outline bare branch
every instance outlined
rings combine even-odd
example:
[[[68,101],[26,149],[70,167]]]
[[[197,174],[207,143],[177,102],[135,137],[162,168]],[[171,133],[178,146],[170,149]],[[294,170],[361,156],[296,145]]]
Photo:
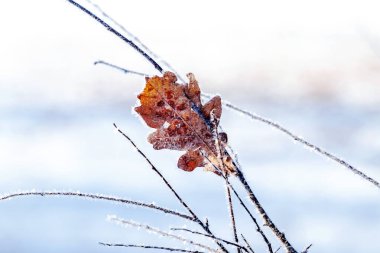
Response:
[[[241,236],[244,242],[246,243],[247,247],[251,253],[255,253],[253,249],[246,239],[242,233]]]
[[[242,172],[238,167],[236,175],[244,187],[247,192],[250,199],[258,211],[261,215],[265,223],[265,225],[269,227],[275,235],[285,247],[286,248],[288,253],[298,253],[287,239],[284,233],[282,233],[272,221],[253,192],[251,188],[247,182]]]
[[[238,237],[237,236],[237,232],[235,218],[233,207],[233,206],[230,189],[228,182],[226,180],[226,191],[229,210],[231,223],[234,237],[235,242],[238,243],[239,243]],[[239,253],[241,252],[240,248],[237,248],[237,253]]]
[[[119,32],[117,31],[113,28],[107,23],[87,9],[75,1],[73,0],[66,0],[70,3],[88,15],[94,19],[103,26],[109,31],[118,37],[129,45],[133,48],[151,63],[154,67],[156,69],[157,69],[161,74],[163,70],[161,66],[151,57],[143,50],[131,40],[128,39]]]
[[[273,250],[271,244],[255,218],[254,217],[248,208],[244,203],[240,196],[229,181],[226,175],[224,175],[220,169],[216,166],[206,157],[205,157],[214,167],[220,174],[225,180],[225,181],[228,185],[233,191],[235,196],[238,198],[239,202],[251,218],[254,223],[256,226],[256,231],[259,232],[267,246],[270,253],[273,253]],[[242,175],[241,171],[240,170],[235,163],[235,167],[240,174]]]
[[[129,39],[137,45],[144,51],[154,59],[159,62],[169,70],[174,73],[175,73],[178,78],[184,83],[185,83],[185,81],[183,77],[167,62],[155,53],[144,44],[143,43],[139,38],[132,33],[128,31],[125,27],[118,22],[109,15],[98,5],[94,3],[90,0],[86,0],[86,1],[99,11],[102,16],[107,19],[126,34]]]
[[[216,240],[221,241],[227,244],[234,246],[243,250],[247,252],[247,249],[243,246],[234,242],[229,241],[224,239],[213,236],[211,236],[207,234],[199,232],[184,228],[171,228],[171,230],[176,231],[183,231],[198,235],[203,235],[201,236],[209,237]]]
[[[144,73],[139,72],[127,69],[119,67],[113,64],[106,62],[102,60],[99,60],[94,62],[94,65],[99,65],[97,64],[105,65],[112,68],[116,69],[125,73],[126,74],[132,74],[141,76],[146,77],[150,76],[149,75]]]
[[[278,253],[281,248],[281,247],[280,245],[274,253]]]
[[[189,220],[194,222],[195,221],[193,217],[168,209],[152,204],[143,203],[143,202],[134,201],[118,197],[95,194],[77,192],[51,191],[26,191],[22,192],[7,194],[0,197],[0,201],[10,199],[17,197],[28,196],[72,196],[85,198],[90,199],[103,200],[120,203],[129,205],[133,205],[152,209],[179,217]]]
[[[247,212],[251,219],[254,223],[256,227],[256,231],[260,234],[267,246],[269,252],[272,253],[273,253],[273,250],[271,244],[269,240],[262,229],[261,228],[256,219],[245,204],[239,195],[231,184],[230,185],[230,186],[234,193],[237,198],[238,198],[239,202],[242,206],[246,212]]]
[[[285,128],[279,124],[275,122],[257,115],[246,110],[244,110],[228,102],[223,101],[223,105],[231,109],[241,113],[246,116],[252,119],[252,120],[256,120],[268,125],[284,133],[289,136],[294,140],[316,152],[338,163],[348,169],[355,174],[359,176],[363,179],[369,182],[378,188],[380,188],[380,183],[376,180],[369,176],[346,161],[336,156],[317,146],[298,136],[289,130]]]
[[[222,148],[219,135],[218,128],[218,123],[219,123],[213,112],[214,111],[211,111],[210,116],[210,120],[211,124],[213,124],[211,129],[212,131],[213,137],[215,144],[217,155],[218,160],[217,158],[219,168],[217,168],[217,171],[222,175],[224,174],[226,190],[227,202],[231,223],[235,243],[239,243],[236,226],[235,217],[233,208],[233,204],[228,180],[228,173],[225,165],[223,161]],[[237,247],[237,253],[241,253],[241,249]],[[223,167],[223,170],[219,169]],[[206,158],[210,161],[207,157]]]
[[[141,224],[136,222],[129,221],[119,218],[115,216],[110,216],[109,215],[108,220],[115,222],[121,225],[129,225],[138,228],[142,228],[153,232],[163,236],[170,237],[176,239],[185,243],[188,243],[193,245],[207,250],[210,252],[219,253],[219,251],[215,249],[211,248],[207,246],[179,236],[161,230],[157,228],[152,227],[148,225]]]
[[[151,167],[152,170],[163,180],[165,184],[172,192],[179,201],[189,212],[192,216],[196,217],[195,213],[191,210],[191,209],[184,201],[174,189],[164,176],[161,173],[150,160],[137,146],[129,136],[125,134],[122,130],[118,128],[118,126],[114,123],[113,125],[119,133],[123,135],[134,147],[137,151],[145,160]],[[198,218],[195,219],[199,220]]]
[[[133,248],[152,249],[164,250],[173,252],[177,252],[196,253],[204,253],[206,252],[189,250],[174,248],[158,246],[143,245],[127,244],[111,243],[107,243],[99,242],[100,245],[112,247],[122,247]]]
[[[308,251],[312,246],[312,244],[311,244],[307,247],[306,248],[306,249],[300,253],[308,253]]]

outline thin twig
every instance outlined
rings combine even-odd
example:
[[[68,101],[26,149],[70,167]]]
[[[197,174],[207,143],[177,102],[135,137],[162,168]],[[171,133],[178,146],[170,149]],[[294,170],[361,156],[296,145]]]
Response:
[[[306,246],[306,249],[300,253],[308,253],[308,251],[312,246],[314,244],[310,244],[307,248]]]
[[[122,225],[129,225],[134,227],[146,229],[146,230],[151,231],[160,235],[173,238],[183,242],[188,243],[193,245],[207,250],[211,252],[219,253],[219,251],[202,244],[195,242],[192,240],[184,238],[180,236],[169,233],[153,227],[135,222],[122,219],[115,216],[110,216],[109,215],[108,220],[115,222]]]
[[[243,240],[246,244],[248,249],[249,249],[251,253],[255,253],[253,249],[249,243],[246,239],[242,233],[241,236]]]
[[[248,214],[256,226],[256,231],[260,234],[267,246],[269,252],[272,253],[273,253],[272,245],[262,229],[261,228],[256,219],[248,208],[243,201],[240,196],[231,184],[230,185],[231,189],[233,190],[234,194],[238,199],[240,204],[241,204],[244,209]]]
[[[269,252],[272,253],[272,248],[270,243],[268,239],[262,230],[257,222],[257,221],[242,200],[239,195],[231,184],[229,183],[228,176],[222,172],[219,168],[212,164],[210,160],[206,157],[207,160],[219,171],[221,176],[225,179],[225,181],[227,184],[233,191],[235,195],[238,199],[240,203],[246,211],[248,213],[255,224],[258,232],[261,234],[264,240],[267,245]],[[233,163],[235,167],[236,171],[235,175],[242,181],[241,179],[244,179],[249,188],[248,184],[245,180],[243,173],[241,171],[240,166],[238,166],[234,161]],[[255,205],[258,210],[260,213],[265,212],[258,200],[256,198],[257,202]],[[286,244],[290,244],[286,239],[285,237],[281,238],[282,237],[277,236],[279,240],[282,242]],[[272,227],[270,227],[275,234],[277,235],[276,232],[277,228],[273,222],[270,223],[272,223]],[[225,151],[227,154],[228,155],[228,151]],[[261,210],[257,207],[260,206]],[[251,193],[253,194],[252,191],[251,189]],[[282,240],[285,238],[285,241]],[[268,216],[266,215],[268,218],[270,220]],[[266,222],[265,218],[264,221]]]
[[[280,231],[277,227],[272,221],[253,192],[251,188],[247,182],[242,172],[239,168],[236,168],[237,170],[236,176],[240,181],[244,187],[247,192],[250,199],[255,206],[258,211],[261,215],[265,223],[265,225],[269,227],[275,235],[285,247],[286,248],[288,253],[295,253],[297,252],[291,244],[287,239],[284,233]]]
[[[247,252],[247,249],[243,246],[234,242],[229,241],[221,238],[211,236],[207,234],[196,231],[190,230],[191,229],[181,228],[171,228],[171,230],[176,231],[183,231],[198,235],[203,235],[201,236],[209,237],[213,239],[218,240],[230,245],[234,246],[243,250]]]
[[[278,253],[281,248],[281,247],[280,245],[274,253]]]
[[[145,160],[151,167],[152,170],[162,179],[165,184],[175,196],[182,206],[186,208],[193,218],[193,220],[197,223],[210,235],[214,236],[214,235],[211,231],[208,225],[205,225],[194,212],[184,201],[174,189],[164,176],[161,173],[153,164],[149,159],[137,146],[123,131],[119,129],[115,123],[114,122],[114,126],[120,134],[122,134],[134,147],[138,152]],[[223,252],[227,252],[226,248],[220,243],[221,242],[215,241],[221,249]]]
[[[284,133],[289,136],[294,140],[298,142],[316,152],[338,163],[348,169],[355,174],[359,176],[363,179],[369,182],[378,188],[380,188],[380,183],[376,180],[366,174],[344,160],[317,146],[298,136],[294,133],[275,122],[240,108],[228,102],[223,101],[223,105],[231,109],[241,113],[246,116],[252,119],[252,120],[256,120],[266,124]]]
[[[185,81],[183,77],[167,62],[155,53],[144,44],[141,41],[137,36],[130,32],[122,25],[105,12],[100,6],[94,3],[90,0],[86,0],[86,1],[99,11],[102,16],[107,19],[126,34],[129,39],[137,45],[139,45],[142,50],[144,51],[154,59],[157,61],[161,62],[162,65],[167,67],[167,69],[174,73],[184,84],[186,82]]]
[[[227,204],[230,216],[232,230],[234,238],[235,243],[238,244],[239,242],[238,238],[237,233],[235,218],[233,207],[233,204],[230,191],[228,179],[228,173],[226,167],[226,166],[223,161],[222,148],[219,134],[218,129],[219,120],[215,116],[214,111],[213,109],[210,113],[210,121],[212,125],[211,131],[212,133],[215,144],[217,154],[218,168],[217,169],[219,173],[224,174],[226,190],[227,200]],[[241,249],[237,247],[237,253],[241,253]],[[209,160],[208,157],[207,160]],[[223,170],[220,169],[223,168]]]
[[[196,253],[206,253],[201,251],[197,251],[182,249],[174,248],[158,246],[142,245],[129,244],[111,243],[107,243],[99,242],[100,245],[112,247],[122,247],[133,248],[152,249],[164,250],[173,252],[177,252]]]
[[[237,153],[236,153],[232,147],[232,146],[227,143],[226,148],[227,149],[229,154],[232,154],[235,165],[239,168],[241,168],[241,167],[238,157]],[[221,132],[225,132],[220,124],[219,125],[218,127]],[[223,100],[222,103],[223,105]]]
[[[94,65],[102,64],[121,71],[125,73],[126,74],[132,74],[141,76],[146,77],[150,76],[147,74],[135,71],[124,68],[118,67],[118,66],[107,62],[102,60],[99,60],[94,62]]]
[[[194,218],[185,214],[181,213],[165,208],[152,204],[145,203],[126,199],[118,197],[95,194],[77,192],[51,191],[26,191],[24,192],[13,193],[1,196],[0,197],[0,201],[10,199],[15,197],[28,196],[70,196],[81,197],[89,199],[103,200],[125,204],[138,206],[152,209],[169,214],[189,220],[194,222]]]
[[[247,192],[251,200],[261,215],[265,223],[272,231],[280,241],[282,243],[286,246],[287,250],[287,252],[292,253],[298,253],[286,238],[284,233],[280,232],[276,225],[273,223],[269,217],[259,201],[253,193],[242,172],[240,168],[234,163],[234,164],[236,171],[235,175],[240,181],[243,185]],[[222,171],[205,156],[204,156],[220,174],[226,181],[228,184],[228,179],[226,175],[224,175]],[[252,215],[253,220],[254,220],[257,227],[259,227],[255,220]],[[239,202],[244,206],[245,206],[242,200]],[[248,209],[246,208],[245,208],[248,213],[250,213]],[[237,194],[234,189],[235,194],[238,196],[238,194]],[[229,184],[232,188],[233,188],[231,184]],[[271,250],[271,247],[268,248]],[[270,246],[270,244],[266,245]]]
[[[70,3],[94,19],[103,26],[109,31],[121,39],[128,44],[133,48],[151,63],[154,67],[156,69],[161,73],[162,73],[163,69],[159,64],[142,49],[131,40],[128,39],[119,32],[117,31],[113,28],[107,23],[87,9],[75,1],[73,0],[66,0]]]
[[[205,157],[213,166],[216,170],[220,172],[219,174],[225,179],[225,181],[233,191],[235,196],[238,198],[239,202],[244,209],[248,214],[256,226],[256,230],[262,237],[268,248],[269,253],[273,253],[273,250],[271,244],[269,240],[262,229],[261,228],[256,219],[248,208],[243,201],[240,196],[232,185],[229,181],[228,179],[217,166],[216,166],[206,157]]]
[[[210,120],[213,124],[213,126],[212,130],[218,157],[219,167],[223,167],[223,171],[219,171],[223,175],[224,172],[227,199],[227,203],[230,216],[231,224],[235,243],[239,244],[236,225],[232,199],[228,180],[228,173],[225,165],[223,161],[223,159],[221,143],[217,126],[219,122],[218,121],[213,112],[214,111],[211,111],[210,116]],[[237,253],[241,253],[241,249],[237,247]]]
[[[94,65],[98,65],[99,64],[104,65],[108,67],[112,68],[124,73],[125,74],[127,74],[131,72],[129,69],[116,65],[112,63],[107,62],[103,60],[99,60],[94,62]],[[148,76],[149,77],[150,75],[142,73],[143,72],[138,72],[136,73],[140,73],[144,75],[144,76]]]
[[[235,175],[239,178],[240,182],[243,184],[256,208],[257,208],[259,212],[262,216],[265,222],[277,237],[286,247],[289,253],[293,253],[297,252],[295,250],[288,240],[286,239],[285,234],[280,232],[276,226],[271,220],[263,208],[261,204],[255,196],[252,191],[250,187],[245,179],[240,167],[233,161],[234,166],[236,171]],[[221,174],[222,174],[225,180],[226,184],[232,188],[232,185],[229,183],[227,174],[223,175],[223,171]],[[225,149],[225,154],[229,155],[227,151]],[[236,229],[235,231],[235,236],[236,234]],[[217,128],[215,131],[217,132]],[[220,145],[219,143],[218,141],[218,145]],[[243,203],[242,200],[241,203]],[[224,163],[223,166],[224,168]]]
[[[150,160],[137,146],[130,137],[123,132],[114,122],[113,125],[120,134],[128,140],[137,151],[145,160],[151,167],[152,170],[163,180],[165,184],[171,191],[179,201],[189,212],[193,217],[196,217],[196,220],[200,221],[200,220],[192,210],[184,201],[174,189],[171,185],[161,173]]]
[[[238,243],[239,243],[239,241],[237,236],[237,232],[235,218],[233,207],[233,205],[231,195],[230,188],[227,182],[226,183],[226,191],[228,204],[230,216],[231,223],[234,237],[235,242]],[[239,253],[241,252],[240,248],[237,248],[237,253]]]

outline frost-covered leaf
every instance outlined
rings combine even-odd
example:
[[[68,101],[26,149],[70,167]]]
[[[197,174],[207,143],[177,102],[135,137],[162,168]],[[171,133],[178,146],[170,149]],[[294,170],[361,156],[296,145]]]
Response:
[[[179,158],[178,167],[186,171],[192,171],[197,167],[204,167],[215,172],[215,166],[220,167],[221,171],[226,165],[220,166],[220,162],[226,161],[228,156],[219,150],[227,143],[227,134],[221,133],[216,137],[218,124],[221,116],[222,110],[221,98],[217,95],[204,105],[202,105],[200,97],[201,92],[198,83],[193,74],[188,74],[189,84],[178,84],[175,74],[166,71],[162,77],[156,76],[150,78],[146,78],[146,85],[142,93],[137,96],[140,101],[140,105],[134,109],[144,120],[148,126],[157,129],[149,135],[148,140],[155,149],[168,149],[186,151],[186,153]],[[233,166],[227,164],[230,168],[225,171],[232,171]]]

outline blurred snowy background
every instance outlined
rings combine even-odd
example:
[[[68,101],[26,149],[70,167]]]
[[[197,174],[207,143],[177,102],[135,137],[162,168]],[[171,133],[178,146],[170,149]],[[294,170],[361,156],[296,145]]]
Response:
[[[143,88],[144,80],[103,66],[94,66],[92,62],[101,59],[132,69],[151,74],[158,74],[141,56],[90,18],[63,0],[14,0],[0,3],[0,193],[31,189],[50,190],[74,190],[123,196],[131,199],[152,202],[175,209],[181,208],[161,182],[128,143],[114,132],[112,122],[116,123],[132,137],[202,217],[209,217],[212,228],[219,235],[230,236],[230,231],[222,181],[210,173],[205,173],[200,169],[191,174],[176,169],[177,151],[154,151],[145,141],[150,130],[132,113],[136,94]],[[312,142],[351,162],[375,178],[380,179],[380,21],[378,1],[272,1],[146,1],[98,0],[99,5],[181,73],[194,72],[205,92],[220,94],[224,99],[281,123]],[[230,143],[238,153],[246,175],[271,217],[299,250],[313,242],[310,252],[377,252],[380,229],[380,191],[340,166],[296,144],[285,135],[261,123],[255,122],[226,109],[222,123],[229,136]],[[163,244],[157,236],[133,229],[125,229],[105,221],[106,214],[114,214],[164,228],[183,225],[183,221],[147,210],[73,198],[55,198],[29,197],[0,202],[0,252],[139,252],[135,250],[108,248],[97,245],[99,241],[111,242]],[[257,234],[248,228],[245,214],[239,213],[238,225],[259,250],[264,248]]]

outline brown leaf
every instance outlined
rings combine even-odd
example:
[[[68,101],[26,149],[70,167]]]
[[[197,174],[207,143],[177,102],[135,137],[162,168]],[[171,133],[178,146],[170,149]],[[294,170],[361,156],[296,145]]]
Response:
[[[151,78],[146,78],[146,85],[142,93],[137,96],[141,105],[134,109],[144,120],[148,126],[157,129],[147,137],[154,149],[169,149],[186,151],[186,153],[179,158],[178,167],[186,171],[192,171],[197,167],[205,166],[209,170],[216,172],[215,166],[223,167],[219,169],[229,174],[232,170],[233,166],[225,162],[229,156],[224,154],[218,154],[219,148],[223,149],[227,141],[227,135],[221,132],[220,137],[216,137],[217,129],[222,111],[221,99],[218,95],[202,106],[200,96],[201,92],[198,83],[193,74],[188,74],[189,84],[176,84],[177,78],[172,72],[165,72],[163,77],[155,76]],[[219,166],[222,162],[223,166]]]
[[[199,151],[195,151],[189,150],[179,158],[177,166],[179,166],[177,167],[186,171],[193,171],[196,167],[200,167],[204,165],[204,158],[200,153]]]

